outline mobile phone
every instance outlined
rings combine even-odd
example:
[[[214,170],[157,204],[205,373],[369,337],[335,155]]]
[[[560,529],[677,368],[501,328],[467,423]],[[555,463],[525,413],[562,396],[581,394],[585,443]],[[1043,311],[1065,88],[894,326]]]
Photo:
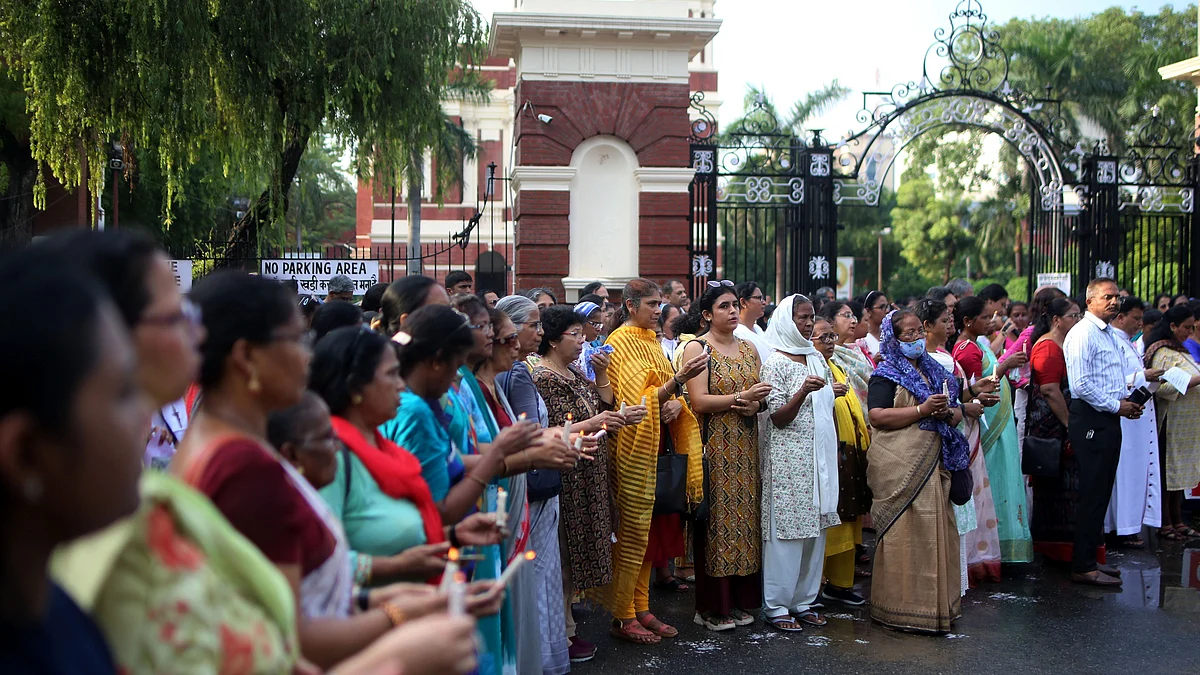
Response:
[[[1142,386],[1131,392],[1126,399],[1138,405],[1144,405],[1152,396],[1151,392],[1144,386]]]

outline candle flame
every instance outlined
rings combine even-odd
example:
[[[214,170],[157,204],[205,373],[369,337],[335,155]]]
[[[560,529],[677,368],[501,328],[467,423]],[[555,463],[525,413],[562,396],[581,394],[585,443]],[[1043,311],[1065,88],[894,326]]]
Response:
[[[573,416],[572,413],[568,412],[566,415],[566,419],[569,421],[573,420]]]
[[[447,557],[449,561],[457,562],[460,558],[460,554],[458,548],[451,548],[448,552]]]
[[[518,419],[519,421],[523,421],[527,418],[527,414],[523,412],[518,415]]]
[[[525,552],[524,555],[525,559],[531,561],[536,558],[536,553],[531,550]]]
[[[607,431],[607,425],[606,423],[602,423],[602,430]]]

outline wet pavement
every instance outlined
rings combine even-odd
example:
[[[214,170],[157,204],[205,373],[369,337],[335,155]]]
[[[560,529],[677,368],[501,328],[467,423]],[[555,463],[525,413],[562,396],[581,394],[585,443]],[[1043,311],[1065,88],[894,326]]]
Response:
[[[580,636],[600,646],[594,661],[574,665],[573,673],[725,673],[729,675],[812,672],[837,674],[968,673],[972,675],[1030,673],[1200,673],[1200,541],[1170,542],[1147,536],[1145,549],[1110,549],[1108,563],[1121,568],[1125,585],[1118,591],[1071,584],[1067,568],[1041,562],[1003,567],[1004,582],[971,589],[963,600],[961,617],[950,636],[930,637],[892,632],[870,621],[868,606],[853,608],[827,601],[828,626],[785,635],[758,620],[751,626],[715,634],[693,623],[692,594],[652,590],[651,606],[657,617],[680,629],[680,636],[652,647],[620,643],[607,635],[609,618],[600,607],[576,608]],[[869,578],[859,587],[869,597]]]

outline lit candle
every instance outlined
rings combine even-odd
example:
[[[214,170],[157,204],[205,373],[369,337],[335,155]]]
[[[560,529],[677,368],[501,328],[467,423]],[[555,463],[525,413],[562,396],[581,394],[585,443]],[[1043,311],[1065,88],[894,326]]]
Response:
[[[506,515],[508,492],[503,488],[498,488],[497,493],[497,501],[495,514],[497,525],[502,527],[506,524],[507,514]]]
[[[582,449],[583,442],[583,438],[582,434],[577,436],[574,444],[574,448],[577,452]]]
[[[465,615],[465,605],[466,579],[465,574],[457,571],[448,587],[448,611],[451,616],[461,616]]]
[[[570,440],[570,429],[572,422],[573,417],[571,413],[567,413],[563,428],[563,442],[569,444]]]
[[[607,433],[607,427],[606,423],[602,423],[602,428],[593,436],[597,441],[601,440]]]
[[[447,591],[452,584],[454,579],[459,573],[459,562],[460,554],[458,548],[450,548],[447,554],[447,564],[441,581],[440,590]]]
[[[518,415],[518,421],[525,421],[527,417],[526,413],[523,412]]]
[[[531,561],[537,557],[535,551],[527,551],[517,557],[510,563],[499,579],[499,583],[504,586],[507,586],[515,576],[516,571],[525,560]]]

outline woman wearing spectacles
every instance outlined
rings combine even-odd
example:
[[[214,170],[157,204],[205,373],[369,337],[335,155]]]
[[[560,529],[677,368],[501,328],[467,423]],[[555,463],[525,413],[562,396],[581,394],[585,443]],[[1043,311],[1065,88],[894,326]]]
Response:
[[[851,391],[847,374],[833,359],[839,335],[830,319],[819,317],[814,321],[812,343],[828,364],[834,398],[834,419],[837,432],[838,513],[841,523],[825,531],[825,553],[824,572],[827,582],[821,592],[821,598],[853,606],[862,606],[866,601],[854,588],[857,547],[862,545],[862,523],[860,517],[869,511],[871,496],[866,484],[866,454],[870,441],[870,434],[861,403]]]
[[[571,431],[595,435],[603,429],[607,432],[594,449],[594,460],[583,461],[573,469],[561,473],[559,544],[562,564],[562,592],[570,661],[581,662],[594,658],[596,647],[576,635],[571,603],[575,593],[609,584],[612,574],[611,537],[613,533],[609,476],[608,434],[614,434],[628,423],[637,423],[644,414],[643,409],[627,409],[628,415],[612,410],[614,399],[607,373],[609,356],[599,352],[592,361],[595,383],[574,365],[583,350],[585,335],[580,314],[566,306],[553,306],[542,312],[544,334],[538,353],[543,357],[533,372],[533,380],[547,407],[550,428],[560,428],[568,419],[572,420]]]
[[[958,384],[951,375],[926,352],[925,335],[918,317],[908,310],[896,310],[881,321],[881,362],[869,384],[869,413],[874,431],[868,457],[867,482],[874,496],[871,512],[877,536],[872,583],[871,618],[888,627],[944,635],[961,612],[960,540],[951,504],[966,504],[972,492],[967,439],[955,428],[961,421]]]
[[[870,291],[864,299],[864,321],[867,327],[867,333],[862,338],[870,356],[874,358],[878,355],[880,348],[882,319],[891,311],[891,306],[885,294],[880,291]]]
[[[694,524],[693,535],[696,587],[696,622],[715,632],[753,624],[752,612],[762,605],[762,535],[760,527],[758,413],[763,410],[770,385],[759,381],[760,358],[755,345],[734,335],[739,323],[739,299],[732,286],[709,286],[690,310],[704,317],[710,330],[683,347],[684,362],[710,355],[697,376],[687,380],[687,391],[691,408],[700,418],[704,456],[708,463],[708,519]]]
[[[981,443],[995,507],[1001,559],[1004,563],[1032,562],[1033,550],[1028,519],[1024,517],[1027,502],[1025,484],[1020,464],[1020,448],[1017,438],[1012,387],[1005,375],[1011,370],[1025,364],[1028,360],[1026,354],[1020,351],[1001,362],[995,357],[986,338],[993,330],[992,319],[985,311],[984,301],[976,296],[970,296],[959,301],[954,310],[956,327],[960,331],[953,350],[953,357],[962,367],[967,377],[967,396],[969,400],[980,393],[979,379],[988,378],[998,382],[999,402],[985,409]]]
[[[1063,450],[1059,463],[1059,477],[1032,476],[1031,533],[1036,551],[1051,559],[1066,563],[1072,560],[1074,533],[1074,514],[1076,498],[1079,488],[1079,468],[1068,438],[1070,396],[1063,344],[1067,335],[1082,317],[1079,306],[1069,298],[1056,298],[1043,305],[1033,329],[1031,387],[1026,414],[1026,437],[1060,441]]]
[[[834,300],[824,304],[818,314],[830,322],[837,337],[830,360],[838,365],[845,374],[852,389],[865,409],[867,397],[867,384],[874,369],[874,364],[865,351],[855,344],[855,335],[860,324],[857,316],[850,304]]]

